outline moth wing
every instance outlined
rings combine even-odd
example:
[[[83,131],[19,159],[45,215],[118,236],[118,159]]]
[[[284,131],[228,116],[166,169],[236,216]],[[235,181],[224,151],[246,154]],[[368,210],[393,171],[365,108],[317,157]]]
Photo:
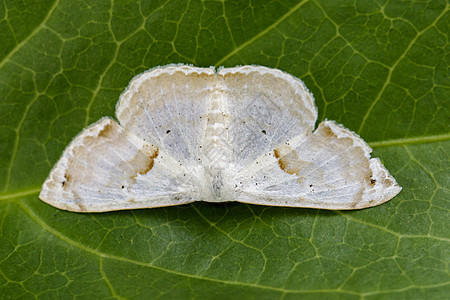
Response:
[[[227,98],[227,109],[230,116],[230,123],[228,127],[229,144],[232,149],[232,155],[237,171],[252,163],[260,156],[282,143],[299,135],[305,135],[311,132],[314,128],[317,117],[317,111],[313,97],[309,92],[302,81],[282,71],[260,66],[245,66],[241,67],[219,69],[218,76],[223,79],[224,93]]]
[[[195,163],[202,154],[201,146],[204,137],[208,105],[215,82],[215,72],[209,68],[198,68],[184,65],[178,66],[170,65],[165,67],[153,69],[134,78],[127,89],[121,96],[116,109],[116,114],[121,126],[139,138],[156,146],[184,165]]]
[[[195,181],[187,170],[160,149],[138,138],[121,127],[114,121],[108,118],[104,118],[87,128],[71,142],[43,185],[39,196],[41,200],[61,209],[79,212],[96,212],[177,205],[194,201],[195,197],[194,188]]]
[[[306,207],[336,210],[359,209],[378,205],[391,199],[400,192],[401,188],[377,158],[370,158],[371,149],[359,136],[347,129],[331,121],[325,121],[320,124],[315,132],[308,135],[294,138],[291,142],[283,144],[255,160],[254,165],[248,166],[240,172],[236,181],[241,183],[239,201],[255,204],[296,207]]]

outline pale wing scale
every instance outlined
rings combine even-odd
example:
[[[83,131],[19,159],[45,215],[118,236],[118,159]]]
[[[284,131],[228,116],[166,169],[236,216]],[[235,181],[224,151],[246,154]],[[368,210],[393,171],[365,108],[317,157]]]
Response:
[[[242,202],[258,204],[281,206],[308,207],[327,209],[356,209],[374,206],[387,201],[400,192],[400,188],[395,180],[381,164],[378,158],[370,158],[371,148],[358,136],[349,130],[331,121],[326,121],[321,123],[314,133],[300,139],[293,139],[290,143],[282,145],[274,150],[273,154],[259,157],[259,169],[248,168],[238,175],[239,180],[244,184],[240,185]]]
[[[133,79],[130,85],[120,98],[116,110],[117,117],[121,125],[137,137],[155,145],[166,152],[178,161],[188,166],[195,165],[198,158],[206,124],[206,115],[211,93],[215,86],[215,74],[213,70],[208,68],[198,68],[186,66],[169,66],[164,68],[158,68],[142,74]]]
[[[226,68],[219,70],[218,74],[224,82],[224,93],[228,102],[229,113],[231,121],[229,127],[229,146],[232,150],[235,167],[239,171],[264,153],[287,140],[299,135],[304,135],[313,130],[317,115],[317,110],[312,96],[308,91],[302,81],[284,72],[260,66],[242,66],[244,67]]]
[[[87,128],[71,142],[43,185],[39,197],[45,202],[62,209],[81,212],[95,212],[137,208],[176,205],[193,201],[192,180],[189,173],[177,164],[157,148],[142,141],[123,129],[114,121],[108,118],[104,118]]]

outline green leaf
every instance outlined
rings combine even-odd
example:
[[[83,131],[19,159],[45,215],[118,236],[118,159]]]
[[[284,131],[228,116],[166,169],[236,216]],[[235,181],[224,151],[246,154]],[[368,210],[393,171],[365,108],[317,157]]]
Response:
[[[226,299],[234,298],[287,299],[303,297],[307,299],[442,299],[450,295],[449,252],[450,146],[449,6],[445,0],[421,1],[328,1],[324,0],[256,1],[233,1],[163,0],[138,3],[131,1],[73,1],[6,0],[0,7],[0,298],[178,298],[182,297]],[[336,120],[359,134],[375,148],[373,155],[380,158],[404,189],[391,201],[378,207],[357,211],[332,211],[254,206],[236,203],[218,204],[199,203],[177,207],[96,214],[79,214],[58,210],[38,200],[40,187],[50,170],[72,138],[86,126],[104,116],[112,116],[119,96],[133,76],[147,69],[169,63],[188,63],[200,66],[233,66],[239,64],[258,64],[282,69],[302,79],[315,96],[321,119]]]

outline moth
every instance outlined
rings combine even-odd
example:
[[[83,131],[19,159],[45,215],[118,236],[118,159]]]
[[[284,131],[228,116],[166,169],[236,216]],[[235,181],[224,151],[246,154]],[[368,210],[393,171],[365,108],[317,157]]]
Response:
[[[116,120],[105,117],[83,130],[68,146],[44,183],[39,196],[42,201],[61,209],[78,212],[98,212],[179,205],[196,201],[218,202],[235,201],[252,204],[337,210],[359,209],[379,205],[389,200],[399,193],[401,188],[378,159],[370,156],[372,149],[356,134],[333,121],[323,121],[315,128],[318,112],[312,95],[301,80],[280,70],[259,66],[242,66],[230,68],[201,68],[185,65],[169,65],[152,69],[135,77],[121,96],[116,107]]]

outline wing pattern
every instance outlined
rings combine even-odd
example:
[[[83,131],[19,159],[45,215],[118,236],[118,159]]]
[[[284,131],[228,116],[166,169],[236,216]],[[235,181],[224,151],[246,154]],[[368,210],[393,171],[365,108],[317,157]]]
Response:
[[[95,212],[176,205],[200,200],[213,202],[236,201],[254,204],[331,209],[357,209],[378,205],[389,200],[399,193],[401,188],[377,158],[370,158],[371,149],[359,136],[333,121],[324,121],[314,130],[317,119],[317,111],[313,97],[301,80],[279,70],[258,66],[246,66],[220,69],[216,72],[211,68],[199,68],[182,65],[170,65],[145,72],[133,79],[127,89],[121,96],[116,109],[118,122],[106,117],[87,128],[70,143],[44,183],[39,198],[58,208],[80,212]]]

